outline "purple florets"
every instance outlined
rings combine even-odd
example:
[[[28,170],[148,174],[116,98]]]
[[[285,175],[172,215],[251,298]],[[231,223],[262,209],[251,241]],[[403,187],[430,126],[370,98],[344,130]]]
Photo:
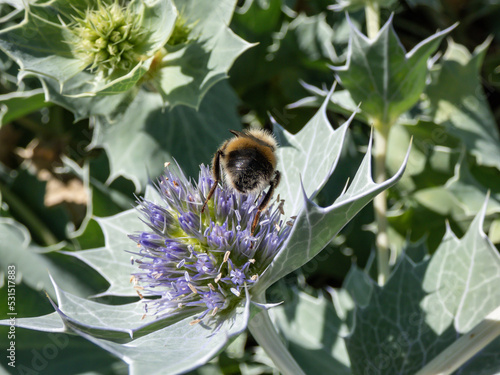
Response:
[[[208,167],[201,166],[198,184],[194,185],[181,173],[177,174],[167,168],[165,173],[159,180],[158,190],[162,199],[162,204],[140,200],[140,210],[144,216],[143,221],[150,227],[149,231],[129,236],[138,244],[139,250],[135,262],[140,270],[132,275],[143,296],[156,296],[156,299],[145,299],[147,312],[161,316],[174,314],[187,307],[199,310],[197,322],[208,314],[212,315],[231,310],[245,298],[245,291],[250,290],[277,253],[289,234],[291,227],[281,220],[281,207],[269,208],[261,217],[255,232],[251,234],[251,227],[260,200],[254,195],[242,195],[224,186],[219,186],[202,214],[201,209],[208,192],[214,181]]]

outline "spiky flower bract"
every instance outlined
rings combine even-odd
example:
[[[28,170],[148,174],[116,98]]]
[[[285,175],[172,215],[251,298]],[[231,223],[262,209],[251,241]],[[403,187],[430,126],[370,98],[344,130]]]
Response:
[[[280,202],[276,208],[271,207],[262,215],[254,234],[250,231],[260,198],[255,195],[243,195],[223,186],[219,186],[205,211],[201,213],[203,203],[214,181],[208,168],[201,165],[198,183],[194,185],[181,173],[177,174],[168,169],[159,180],[158,190],[162,199],[162,205],[141,199],[140,209],[144,216],[144,220],[150,230],[130,236],[138,244],[139,250],[135,262],[140,270],[133,274],[134,283],[140,288],[142,295],[160,297],[155,299],[145,299],[147,313],[162,316],[176,313],[186,308],[197,308],[199,312],[194,322],[198,322],[208,314],[212,316],[232,311],[245,297],[275,256],[289,234],[291,227],[282,220]]]
[[[168,45],[175,46],[188,42],[192,29],[192,25],[188,25],[186,19],[181,15],[179,15],[176,20],[174,28],[172,34],[167,42]]]
[[[109,75],[117,70],[129,70],[139,62],[141,56],[137,51],[138,47],[142,42],[143,33],[141,31],[142,18],[141,13],[137,14],[129,7],[121,7],[117,0],[110,4],[104,1],[97,1],[97,8],[89,8],[84,12],[79,12],[79,17],[74,17],[74,21],[70,28],[76,37],[73,43],[74,53],[86,63],[89,69]]]

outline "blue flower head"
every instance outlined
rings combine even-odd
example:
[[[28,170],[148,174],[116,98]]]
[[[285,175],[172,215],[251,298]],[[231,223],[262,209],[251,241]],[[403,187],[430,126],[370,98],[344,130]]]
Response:
[[[162,200],[161,205],[143,199],[139,202],[144,221],[150,230],[130,236],[139,246],[136,262],[139,270],[132,275],[143,296],[156,297],[144,299],[146,311],[162,317],[179,313],[184,309],[197,309],[199,313],[194,324],[206,317],[229,312],[243,300],[277,253],[289,234],[291,227],[281,219],[282,202],[278,202],[277,208],[272,206],[261,216],[257,227],[252,235],[251,228],[261,197],[253,194],[243,195],[225,186],[219,186],[202,214],[200,209],[214,181],[208,167],[201,166],[198,183],[194,184],[181,173],[176,174],[167,167],[157,186]]]

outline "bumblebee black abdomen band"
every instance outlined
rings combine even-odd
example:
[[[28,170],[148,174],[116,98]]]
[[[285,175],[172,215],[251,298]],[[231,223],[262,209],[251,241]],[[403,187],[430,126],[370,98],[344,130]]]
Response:
[[[256,149],[250,148],[246,148],[232,151],[227,155],[226,168],[230,175],[232,175],[232,180],[237,190],[243,193],[246,193],[257,188],[262,180],[268,181],[271,177],[274,169],[271,163],[267,160],[263,154]]]

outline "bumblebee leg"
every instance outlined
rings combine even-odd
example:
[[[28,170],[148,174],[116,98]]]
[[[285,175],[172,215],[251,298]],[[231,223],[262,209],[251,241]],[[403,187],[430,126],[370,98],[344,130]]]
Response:
[[[258,210],[254,218],[251,229],[251,233],[253,234],[255,230],[261,214],[262,212],[268,205],[276,187],[277,187],[280,181],[281,176],[279,171],[275,171],[275,175],[273,180],[271,181],[270,186],[270,187],[264,198],[258,208]]]
[[[220,172],[220,158],[223,154],[223,150],[219,149],[214,156],[213,162],[212,165],[212,172],[214,180],[215,180],[208,194],[201,210],[201,213],[203,213],[209,200],[210,200],[214,193],[221,179]]]

